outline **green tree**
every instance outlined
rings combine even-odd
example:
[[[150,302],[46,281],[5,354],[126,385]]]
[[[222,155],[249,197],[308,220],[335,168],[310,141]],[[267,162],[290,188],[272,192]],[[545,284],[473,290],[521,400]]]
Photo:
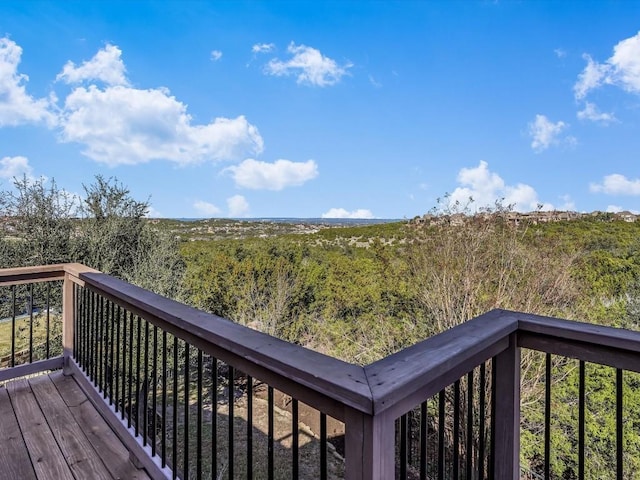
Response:
[[[94,183],[84,186],[85,196],[82,200],[59,188],[54,180],[23,178],[14,179],[13,188],[0,192],[0,212],[2,216],[0,244],[0,267],[12,267],[70,262],[79,262],[170,297],[179,297],[185,265],[180,255],[177,241],[169,235],[154,230],[145,217],[149,210],[149,202],[135,200],[128,189],[116,179],[96,176]]]
[[[73,196],[58,188],[55,180],[49,181],[43,178],[33,179],[24,176],[13,180],[13,188],[0,192],[0,210],[3,217],[2,228],[3,235],[0,244],[0,262],[3,267],[10,267],[59,263],[70,261],[72,256],[73,244],[72,233],[74,229],[73,219],[77,212],[77,201]]]

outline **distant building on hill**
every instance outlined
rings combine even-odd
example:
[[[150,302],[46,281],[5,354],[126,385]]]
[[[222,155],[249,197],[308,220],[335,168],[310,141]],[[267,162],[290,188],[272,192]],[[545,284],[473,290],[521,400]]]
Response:
[[[427,226],[446,225],[459,226],[470,220],[483,220],[487,221],[493,218],[499,217],[504,219],[508,223],[517,226],[521,224],[533,224],[559,222],[577,220],[583,218],[594,218],[604,221],[622,221],[630,223],[636,222],[640,215],[627,211],[618,212],[614,213],[597,211],[589,213],[581,213],[573,211],[538,211],[522,213],[522,212],[509,211],[492,213],[481,212],[474,215],[465,215],[461,213],[457,213],[450,215],[436,215],[429,213],[422,216],[418,216],[410,220],[410,224]]]

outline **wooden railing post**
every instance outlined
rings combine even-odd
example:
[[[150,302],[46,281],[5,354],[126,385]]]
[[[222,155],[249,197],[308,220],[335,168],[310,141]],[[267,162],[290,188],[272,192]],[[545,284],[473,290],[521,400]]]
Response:
[[[62,303],[62,313],[63,329],[62,342],[64,363],[63,364],[63,373],[67,375],[73,374],[69,367],[70,362],[74,355],[74,309],[73,282],[69,274],[65,273],[63,282]]]
[[[348,409],[345,416],[345,480],[386,480],[395,478],[395,429],[394,420],[385,411],[378,415],[370,415],[352,409]]]
[[[519,454],[520,438],[520,348],[517,344],[517,333],[510,334],[508,348],[493,358],[494,366],[493,373],[495,377],[495,403],[494,410],[495,414],[493,431],[494,443],[492,447],[493,477],[497,480],[514,480],[520,478]]]

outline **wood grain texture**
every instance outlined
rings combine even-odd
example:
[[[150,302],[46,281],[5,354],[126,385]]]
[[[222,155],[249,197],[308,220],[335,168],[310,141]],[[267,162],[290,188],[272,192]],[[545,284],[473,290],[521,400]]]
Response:
[[[53,265],[37,266],[0,269],[0,285],[17,285],[27,283],[32,283],[43,282],[62,279],[64,275],[64,264],[57,264]]]
[[[435,394],[480,364],[508,347],[509,343],[509,335],[517,330],[517,321],[513,316],[502,311],[492,311],[453,328],[365,367],[366,372],[371,389],[375,413],[377,414],[392,407],[396,418],[421,402]]]
[[[346,413],[345,450],[345,480],[385,480],[395,478],[395,426],[394,417],[387,411],[375,416],[365,414],[350,408]]]
[[[148,480],[149,478],[145,471],[135,468],[129,459],[129,452],[124,446],[102,417],[96,410],[72,376],[65,376],[58,372],[49,375],[71,413],[91,444],[106,466],[113,478],[140,480]]]
[[[42,412],[27,380],[22,379],[11,382],[7,386],[12,405],[33,465],[36,475],[40,478],[53,478],[61,480],[74,480],[74,476],[65,460],[52,432]]]
[[[495,408],[496,416],[494,420],[494,437],[495,441],[494,452],[492,456],[494,478],[498,480],[512,480],[520,477],[520,370],[520,348],[517,341],[517,334],[510,335],[509,347],[494,358],[494,368],[496,388],[495,395],[496,403]]]
[[[4,382],[11,379],[34,374],[37,373],[50,370],[56,370],[63,367],[64,360],[62,356],[58,357],[54,357],[44,360],[40,360],[32,363],[20,365],[15,367],[0,369],[0,382]]]
[[[36,478],[17,420],[13,411],[7,390],[0,387],[0,479],[5,480],[31,480]]]
[[[89,478],[99,480],[111,480],[111,475],[71,413],[49,376],[43,375],[30,380],[30,385],[44,415],[65,459],[76,478]]]
[[[574,321],[517,312],[501,312],[508,314],[517,319],[520,332],[525,333],[535,333],[555,338],[559,341],[566,340],[579,342],[635,352],[640,351],[640,332]]]

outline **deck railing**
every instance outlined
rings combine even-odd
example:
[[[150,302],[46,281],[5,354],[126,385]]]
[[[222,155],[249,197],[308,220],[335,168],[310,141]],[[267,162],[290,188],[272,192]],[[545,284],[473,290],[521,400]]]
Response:
[[[610,366],[616,369],[616,478],[624,478],[623,370],[640,372],[640,333],[497,309],[367,366],[352,365],[250,329],[158,295],[77,264],[0,270],[3,310],[2,323],[11,323],[0,372],[0,381],[59,367],[75,377],[128,448],[154,478],[250,478],[445,479],[520,479],[520,381],[522,348],[545,352],[544,460],[540,472],[529,472],[529,477],[550,478],[550,403],[552,354],[580,360],[577,476],[585,478],[585,361]],[[317,425],[312,433],[300,426],[302,421]],[[344,436],[340,443],[331,435]]]

